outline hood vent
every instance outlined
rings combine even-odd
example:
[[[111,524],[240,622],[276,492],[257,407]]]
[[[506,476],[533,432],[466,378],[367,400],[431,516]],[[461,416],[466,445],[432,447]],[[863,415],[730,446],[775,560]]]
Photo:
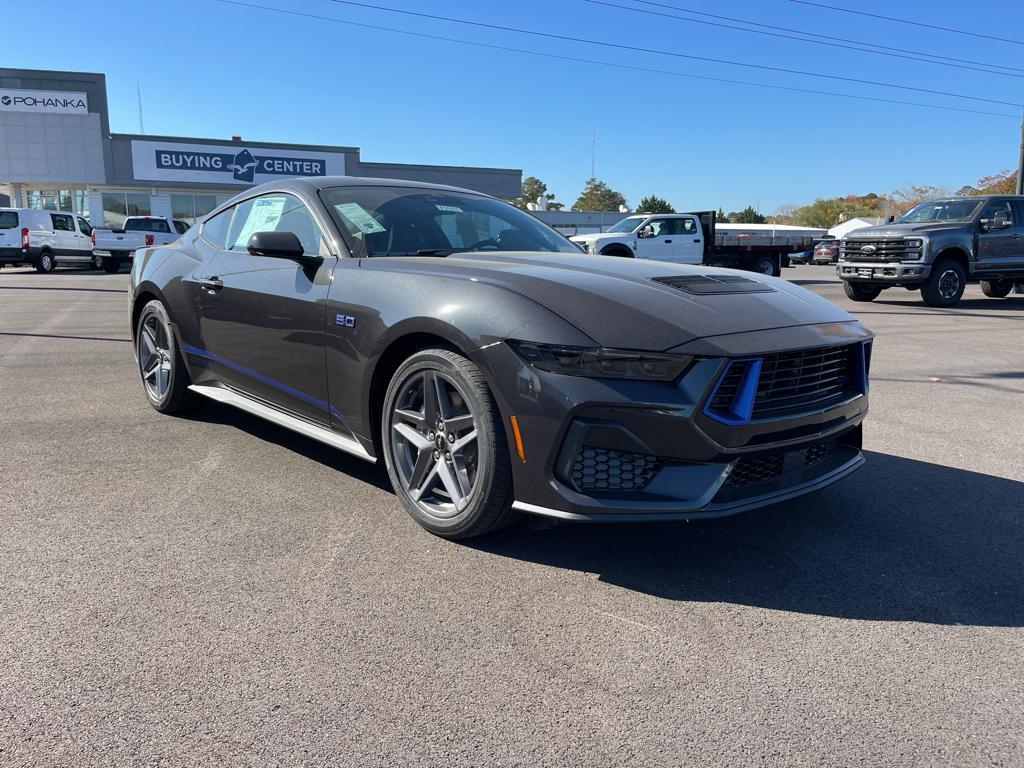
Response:
[[[703,295],[774,292],[776,289],[764,283],[739,275],[691,275],[687,276],[674,276],[653,278],[654,281],[693,295]]]

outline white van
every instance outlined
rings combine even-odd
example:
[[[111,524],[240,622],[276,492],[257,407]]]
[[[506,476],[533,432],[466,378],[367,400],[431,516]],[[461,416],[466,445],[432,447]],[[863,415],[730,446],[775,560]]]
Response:
[[[0,208],[0,265],[32,265],[40,272],[51,272],[59,264],[90,266],[97,269],[102,268],[102,259],[94,255],[90,236],[93,230],[84,218],[71,213],[32,209]]]

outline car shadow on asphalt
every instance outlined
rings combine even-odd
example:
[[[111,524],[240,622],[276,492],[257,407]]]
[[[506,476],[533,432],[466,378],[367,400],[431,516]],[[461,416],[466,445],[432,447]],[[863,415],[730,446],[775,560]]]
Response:
[[[566,525],[544,531],[528,531],[524,525],[466,544],[500,556],[598,575],[603,582],[669,600],[732,603],[814,615],[876,621],[913,621],[949,625],[1024,626],[1024,483],[869,451],[864,469],[824,491],[763,510],[702,522],[616,525]]]
[[[394,492],[382,462],[373,464],[235,408],[201,399],[195,407],[181,417],[191,420],[232,426],[262,440],[273,443],[368,484],[392,493]]]

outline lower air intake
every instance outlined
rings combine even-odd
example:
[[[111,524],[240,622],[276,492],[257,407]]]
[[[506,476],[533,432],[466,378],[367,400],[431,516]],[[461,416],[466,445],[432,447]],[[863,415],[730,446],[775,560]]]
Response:
[[[580,449],[572,468],[571,481],[578,491],[640,491],[650,482],[661,467],[662,461],[656,456],[585,446]]]

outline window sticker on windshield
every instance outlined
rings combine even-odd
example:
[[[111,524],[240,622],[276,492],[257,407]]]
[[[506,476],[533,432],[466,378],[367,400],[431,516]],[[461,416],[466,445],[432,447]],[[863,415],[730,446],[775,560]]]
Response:
[[[368,234],[384,232],[385,228],[368,212],[358,203],[349,202],[351,203],[341,203],[335,205],[336,210],[346,219],[362,232]]]
[[[436,209],[443,212],[462,213],[463,209],[457,206],[451,205],[439,205],[435,205]]]
[[[283,197],[267,197],[259,198],[254,201],[244,225],[236,237],[232,248],[247,245],[249,239],[255,232],[276,231],[287,198]]]

